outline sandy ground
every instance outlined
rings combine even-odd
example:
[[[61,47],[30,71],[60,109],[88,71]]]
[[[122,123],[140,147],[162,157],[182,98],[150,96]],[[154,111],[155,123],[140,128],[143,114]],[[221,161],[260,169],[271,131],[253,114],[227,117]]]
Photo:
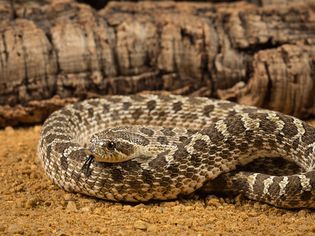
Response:
[[[13,129],[9,127],[0,131],[0,235],[49,235],[133,235],[242,235],[295,235],[315,235],[315,212],[307,210],[292,211],[274,208],[270,206],[241,199],[222,199],[214,197],[208,199],[179,201],[149,204],[125,205],[103,201],[78,194],[68,193],[54,185],[46,176],[36,156],[36,147],[39,135],[40,127]]]

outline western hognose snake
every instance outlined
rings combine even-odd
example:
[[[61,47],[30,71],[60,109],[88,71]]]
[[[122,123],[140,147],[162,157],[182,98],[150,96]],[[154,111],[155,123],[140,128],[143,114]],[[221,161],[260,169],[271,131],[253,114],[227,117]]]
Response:
[[[100,198],[117,201],[141,201],[174,199],[182,195],[188,195],[199,189],[206,191],[226,190],[241,193],[249,198],[286,208],[315,208],[315,128],[296,118],[276,112],[248,106],[239,105],[226,101],[219,101],[206,98],[196,97],[145,95],[133,95],[131,96],[110,96],[98,99],[92,99],[68,106],[52,114],[46,121],[43,126],[38,148],[38,152],[48,176],[58,185],[66,190],[78,192]],[[281,170],[277,173],[258,173],[248,169],[234,171],[237,167],[245,165],[261,157],[267,160],[276,160],[278,156],[296,164],[297,173],[282,175]]]

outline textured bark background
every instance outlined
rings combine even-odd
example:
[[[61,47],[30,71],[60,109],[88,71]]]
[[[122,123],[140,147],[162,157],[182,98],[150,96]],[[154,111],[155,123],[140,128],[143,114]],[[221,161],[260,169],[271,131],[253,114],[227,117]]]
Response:
[[[102,96],[108,94],[127,94],[145,91],[169,91],[176,94],[199,95],[232,100],[240,103],[264,107],[303,117],[315,115],[315,1],[275,0],[262,0],[203,3],[163,2],[110,2],[98,11],[87,5],[68,0],[33,1],[16,1],[13,8],[9,1],[0,1],[0,126],[26,124],[43,121],[52,111],[66,104],[87,98]]]

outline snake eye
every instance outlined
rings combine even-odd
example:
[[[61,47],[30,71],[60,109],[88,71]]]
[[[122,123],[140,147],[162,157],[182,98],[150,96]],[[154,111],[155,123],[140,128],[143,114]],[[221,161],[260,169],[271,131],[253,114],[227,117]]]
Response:
[[[107,143],[107,148],[110,150],[114,150],[116,145],[115,144],[115,143],[111,141]]]

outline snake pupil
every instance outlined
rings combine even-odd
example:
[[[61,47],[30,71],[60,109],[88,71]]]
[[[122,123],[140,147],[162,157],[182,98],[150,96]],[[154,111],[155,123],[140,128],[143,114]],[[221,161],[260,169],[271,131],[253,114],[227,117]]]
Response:
[[[107,143],[107,148],[111,150],[113,150],[115,147],[115,143],[110,141],[110,142]]]

